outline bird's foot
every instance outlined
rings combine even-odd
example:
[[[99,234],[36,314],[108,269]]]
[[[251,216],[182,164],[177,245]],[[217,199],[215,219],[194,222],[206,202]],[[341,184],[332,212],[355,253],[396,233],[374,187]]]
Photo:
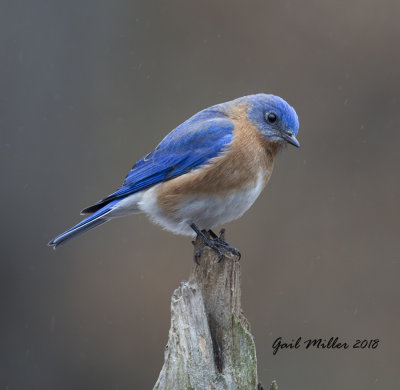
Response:
[[[225,242],[225,228],[222,228],[219,233],[219,237],[212,229],[208,230],[208,232],[214,240],[215,239],[219,239]]]
[[[223,227],[220,231],[219,236],[218,236],[211,230],[209,230],[210,235],[213,236],[214,241],[218,242],[225,250],[233,254],[238,257],[238,261],[239,259],[240,261],[241,255],[240,251],[236,248],[232,247],[230,244],[225,241],[225,230]]]
[[[200,248],[196,250],[194,257],[195,262],[199,265],[199,259],[204,248],[208,247],[214,250],[218,255],[218,263],[224,258],[223,251],[229,252],[238,257],[239,261],[241,257],[241,254],[238,249],[233,247],[228,243],[224,239],[225,229],[221,229],[219,237],[211,230],[207,231],[211,237],[210,239],[206,234],[206,231],[200,231],[195,224],[191,225],[192,228],[202,240],[203,244]]]

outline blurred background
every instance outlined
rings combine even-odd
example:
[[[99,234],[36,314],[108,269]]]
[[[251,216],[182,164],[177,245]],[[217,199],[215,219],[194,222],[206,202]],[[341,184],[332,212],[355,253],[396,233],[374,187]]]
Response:
[[[242,251],[243,307],[256,341],[260,381],[267,385],[276,378],[281,389],[394,389],[400,384],[399,364],[400,290],[399,220],[400,66],[400,4],[397,0],[303,1],[56,1],[2,1],[0,8],[0,155],[2,215],[0,257],[0,389],[151,389],[160,371],[170,323],[170,294],[188,276],[192,265],[192,246],[189,238],[175,236],[152,225],[143,215],[113,221],[54,251],[46,246],[48,241],[80,220],[79,211],[117,189],[134,162],[150,151],[173,128],[204,107],[261,91],[280,95],[296,108],[300,121],[300,149],[288,147],[278,156],[271,182],[253,207],[239,220],[227,225],[227,240]],[[338,337],[350,343],[357,339],[381,339],[377,350],[291,350],[272,355],[272,343],[279,335],[286,339]]]

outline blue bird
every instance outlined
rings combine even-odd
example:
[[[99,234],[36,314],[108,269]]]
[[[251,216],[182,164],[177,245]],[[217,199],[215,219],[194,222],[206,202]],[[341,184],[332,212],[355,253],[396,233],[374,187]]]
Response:
[[[240,256],[238,251],[212,232],[212,228],[239,218],[250,208],[266,185],[271,175],[276,154],[287,143],[300,147],[296,137],[299,127],[298,117],[294,109],[285,101],[278,96],[263,94],[256,94],[243,97],[207,108],[194,115],[169,133],[153,151],[145,156],[136,163],[126,177],[121,188],[95,204],[83,210],[81,214],[90,214],[87,218],[49,242],[54,248],[79,235],[114,218],[144,212],[153,222],[174,233],[185,235],[200,235],[205,245],[217,251],[221,260],[222,256],[221,248]],[[209,230],[212,238],[203,233]]]

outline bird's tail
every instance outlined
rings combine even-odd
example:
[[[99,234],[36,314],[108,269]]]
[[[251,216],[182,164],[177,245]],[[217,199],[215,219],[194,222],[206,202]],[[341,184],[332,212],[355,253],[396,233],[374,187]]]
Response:
[[[51,240],[48,244],[49,246],[53,246],[53,249],[56,249],[56,247],[63,244],[69,240],[75,237],[108,221],[107,214],[111,211],[113,206],[118,201],[113,201],[115,202],[111,202],[82,221],[73,227]]]

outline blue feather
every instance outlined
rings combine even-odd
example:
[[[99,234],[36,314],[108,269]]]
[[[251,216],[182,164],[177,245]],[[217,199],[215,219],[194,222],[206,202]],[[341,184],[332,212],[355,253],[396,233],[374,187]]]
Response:
[[[104,207],[99,210],[76,225],[65,232],[56,237],[48,243],[49,246],[53,246],[55,250],[56,247],[81,234],[102,224],[108,221],[106,215],[118,201],[116,200],[109,203]]]
[[[228,147],[233,138],[234,123],[221,111],[215,106],[200,112],[179,126],[167,135],[155,149],[136,163],[126,177],[121,188],[96,204],[83,210],[83,214],[97,211],[110,202],[116,199],[121,199],[134,193],[151,187],[161,182],[177,177],[205,164],[212,158],[217,156]]]
[[[72,228],[52,240],[49,244],[55,247],[84,232],[106,222],[113,217],[118,216],[119,211],[129,204],[129,200],[121,205],[117,204],[123,199],[135,193],[180,176],[207,164],[214,158],[220,155],[229,148],[233,140],[234,122],[229,118],[245,116],[267,141],[277,143],[277,147],[286,143],[290,143],[298,147],[299,143],[296,138],[299,127],[299,122],[295,110],[282,99],[272,95],[258,94],[244,97],[208,108],[196,114],[170,132],[154,150],[138,161],[127,175],[120,189],[116,191],[94,205],[83,210],[82,214],[93,214]],[[271,113],[275,119],[273,122],[268,119]],[[246,112],[241,111],[242,107],[246,107]],[[137,210],[133,208],[132,212]]]

